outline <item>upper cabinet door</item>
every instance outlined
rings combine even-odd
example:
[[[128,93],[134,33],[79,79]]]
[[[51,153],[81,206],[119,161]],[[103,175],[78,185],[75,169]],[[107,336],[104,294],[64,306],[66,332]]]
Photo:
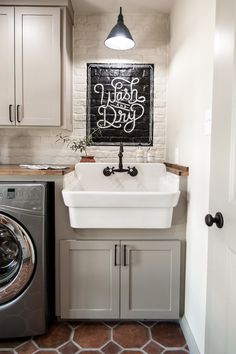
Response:
[[[61,88],[60,37],[60,8],[21,7],[15,9],[15,49],[16,91],[16,125],[43,126],[60,126],[61,122]]]
[[[14,8],[10,7],[0,7],[0,64],[1,62],[0,69],[0,125],[7,125],[14,124]]]

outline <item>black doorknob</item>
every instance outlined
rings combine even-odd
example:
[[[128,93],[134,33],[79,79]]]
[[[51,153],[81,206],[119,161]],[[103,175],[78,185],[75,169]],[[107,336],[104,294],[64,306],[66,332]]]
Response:
[[[210,227],[215,223],[218,228],[222,228],[224,224],[224,222],[223,215],[219,212],[217,212],[214,218],[211,214],[207,214],[205,217],[205,221],[206,225]]]

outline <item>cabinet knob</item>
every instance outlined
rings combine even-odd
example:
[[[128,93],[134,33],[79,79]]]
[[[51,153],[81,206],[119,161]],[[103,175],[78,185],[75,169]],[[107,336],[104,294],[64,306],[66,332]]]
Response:
[[[206,225],[210,227],[215,223],[218,228],[222,228],[224,224],[224,222],[223,215],[219,212],[217,212],[214,218],[211,214],[207,214],[205,217],[205,221]]]

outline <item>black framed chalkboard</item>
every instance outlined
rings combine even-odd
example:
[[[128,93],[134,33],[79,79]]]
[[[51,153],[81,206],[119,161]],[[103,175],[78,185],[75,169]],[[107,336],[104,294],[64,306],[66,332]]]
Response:
[[[92,145],[117,145],[121,142],[127,145],[140,145],[149,146],[153,145],[153,102],[154,80],[154,64],[115,64],[87,63],[87,135],[99,127],[99,134],[94,135]]]

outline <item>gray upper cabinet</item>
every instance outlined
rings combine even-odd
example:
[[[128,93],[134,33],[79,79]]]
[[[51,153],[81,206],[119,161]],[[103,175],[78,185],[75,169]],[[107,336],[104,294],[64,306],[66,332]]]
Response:
[[[16,124],[28,125],[51,126],[60,126],[61,104],[61,99],[60,94],[61,90],[60,67],[61,69],[60,56],[60,8],[40,8],[35,7],[25,8],[15,8],[15,55],[16,99]]]
[[[63,98],[63,85],[71,85],[71,68],[68,69],[68,59],[65,63],[65,53],[62,51],[67,48],[63,41],[70,37],[64,35],[63,29],[68,31],[67,22],[61,19],[61,14],[67,15],[58,7],[0,7],[0,28],[1,32],[0,43],[1,62],[0,69],[0,125],[33,126],[65,126],[69,125],[63,119],[63,112],[67,113]],[[72,48],[70,48],[71,53],[67,54],[72,58]],[[63,69],[64,62],[67,66],[67,70]],[[66,97],[67,104],[72,104]],[[64,74],[69,78],[65,79]],[[72,60],[70,63],[72,68]]]
[[[14,8],[8,7],[0,7],[0,67],[0,125],[10,125],[14,118],[14,104],[15,100],[14,95]]]

